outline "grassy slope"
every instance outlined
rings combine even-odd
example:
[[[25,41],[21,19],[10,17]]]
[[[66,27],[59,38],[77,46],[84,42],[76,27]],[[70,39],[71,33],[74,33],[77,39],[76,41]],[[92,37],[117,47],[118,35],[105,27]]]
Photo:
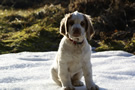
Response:
[[[57,50],[59,39],[60,41],[60,35],[58,34],[59,28],[59,24],[55,22],[57,21],[61,22],[60,21],[64,14],[64,9],[60,6],[56,6],[50,5],[52,6],[46,6],[35,10],[29,9],[31,10],[0,10],[0,54],[5,53],[13,52],[28,51],[42,51]]]
[[[61,37],[59,33],[59,25],[60,21],[63,17],[65,13],[65,9],[58,5],[53,6],[53,5],[48,6],[46,5],[45,7],[41,7],[37,9],[29,9],[25,10],[19,9],[18,10],[12,9],[0,9],[0,54],[13,52],[30,51],[42,51],[57,50],[59,42]],[[100,33],[98,34],[102,37],[101,41],[100,39],[96,41],[94,40],[90,42],[92,46],[96,47],[95,51],[114,50],[124,50],[133,53],[135,53],[135,35],[133,38],[124,40],[119,40],[113,39],[114,36],[120,38],[118,37],[122,38],[121,32],[117,31],[119,32],[116,32],[110,36],[104,35],[107,33]],[[94,23],[95,28],[97,24],[95,22],[98,22],[98,18],[100,17],[94,17]],[[97,37],[94,38],[98,38],[98,35],[94,35]],[[126,37],[128,36],[123,36]]]

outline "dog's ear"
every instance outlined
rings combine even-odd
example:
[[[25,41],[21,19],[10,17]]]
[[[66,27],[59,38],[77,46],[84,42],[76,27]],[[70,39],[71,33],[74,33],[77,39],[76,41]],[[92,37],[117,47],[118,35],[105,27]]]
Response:
[[[94,30],[91,20],[90,16],[89,16],[85,14],[84,16],[86,23],[86,36],[88,40],[92,40],[91,39],[95,32],[94,31]]]
[[[66,14],[64,18],[61,20],[60,25],[60,34],[62,35],[66,35],[67,37],[68,27],[68,20],[71,16],[71,13],[67,14]]]

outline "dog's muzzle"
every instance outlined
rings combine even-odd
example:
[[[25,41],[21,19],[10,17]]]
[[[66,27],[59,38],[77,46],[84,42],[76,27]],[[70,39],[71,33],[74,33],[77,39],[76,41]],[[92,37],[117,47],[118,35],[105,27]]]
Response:
[[[80,28],[76,27],[77,28],[73,28],[73,36],[75,37],[79,37],[81,35],[81,31]]]

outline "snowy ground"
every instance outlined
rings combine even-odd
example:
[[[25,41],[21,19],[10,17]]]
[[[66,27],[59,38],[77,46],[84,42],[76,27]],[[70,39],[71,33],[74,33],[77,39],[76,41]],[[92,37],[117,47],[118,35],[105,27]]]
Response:
[[[44,52],[39,53],[23,52],[21,53],[0,55],[0,90],[61,90],[61,88],[51,81],[49,75],[49,70],[55,56],[56,52]],[[100,87],[100,90],[135,90],[135,56],[126,52],[122,51],[107,51],[103,52],[100,52],[92,53],[92,57],[93,71],[94,82]],[[76,87],[76,90],[86,90],[85,86],[81,87]],[[82,81],[84,81],[83,78]]]

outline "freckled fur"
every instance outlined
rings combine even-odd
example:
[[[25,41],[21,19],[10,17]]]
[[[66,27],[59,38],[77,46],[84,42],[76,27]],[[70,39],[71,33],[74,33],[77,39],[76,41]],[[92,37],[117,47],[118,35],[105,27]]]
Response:
[[[51,76],[53,80],[65,90],[75,90],[74,86],[82,86],[83,84],[80,80],[83,75],[84,75],[86,85],[87,89],[88,90],[92,90],[90,89],[97,90],[98,90],[98,87],[94,84],[92,76],[92,72],[91,57],[91,47],[87,41],[87,38],[91,38],[93,33],[94,33],[92,25],[88,15],[83,14],[76,11],[76,12],[68,14],[62,19],[60,27],[60,33],[64,36],[61,41],[59,47],[54,63],[52,66],[51,71]],[[81,34],[78,38],[77,36],[78,39],[72,35],[73,31],[71,29],[75,27],[77,27],[81,29]],[[85,41],[81,44],[76,45],[72,43],[69,39],[70,38],[77,41],[77,40],[80,41],[84,40]],[[88,26],[87,24],[86,26],[88,27],[82,27],[80,24],[80,22],[83,20],[87,21]],[[67,25],[68,20],[74,20],[75,24],[71,26]],[[84,29],[88,28],[87,29],[87,30]]]

